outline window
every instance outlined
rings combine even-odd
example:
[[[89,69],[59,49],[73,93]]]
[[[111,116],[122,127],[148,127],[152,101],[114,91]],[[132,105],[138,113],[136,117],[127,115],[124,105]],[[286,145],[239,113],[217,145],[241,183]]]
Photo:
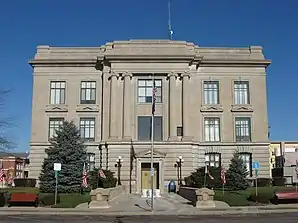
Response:
[[[177,136],[178,136],[182,137],[183,135],[183,127],[181,126],[177,126]]]
[[[235,81],[234,84],[234,104],[248,104],[250,103],[249,92],[249,82],[247,81]]]
[[[153,84],[153,80],[138,80],[138,103],[152,103]],[[162,80],[154,80],[155,85],[156,89],[156,103],[161,103],[162,101]]]
[[[50,139],[56,136],[56,132],[60,127],[62,124],[63,126],[64,118],[50,118],[49,121],[49,137],[48,135],[49,139]]]
[[[219,82],[217,81],[204,81],[204,104],[219,104]]]
[[[95,141],[95,118],[81,118],[80,121],[80,130],[81,138],[82,138],[86,141]]]
[[[245,165],[248,172],[248,176],[252,176],[252,154],[250,153],[239,153],[240,158],[243,160],[244,165]]]
[[[250,118],[244,117],[237,117],[239,118],[235,118],[235,126],[236,142],[241,142],[245,141],[246,142],[250,142],[251,140],[251,122]]]
[[[150,141],[151,139],[151,116],[139,116],[138,119],[138,140],[141,141]],[[154,141],[162,141],[163,137],[163,132],[162,117],[160,116],[155,116],[154,119]]]
[[[87,171],[93,171],[95,167],[95,154],[93,153],[87,153]]]
[[[95,81],[91,81],[87,82],[88,81],[82,81],[81,84],[81,104],[96,104],[96,83]]]
[[[65,104],[65,91],[66,83],[63,81],[51,81],[50,86],[50,104]]]
[[[220,118],[214,117],[209,117],[204,119],[204,125],[205,141],[208,142],[219,142],[220,140]]]
[[[208,153],[206,154],[205,155],[205,164],[206,166],[215,167],[220,167],[221,165],[221,154],[217,153]]]

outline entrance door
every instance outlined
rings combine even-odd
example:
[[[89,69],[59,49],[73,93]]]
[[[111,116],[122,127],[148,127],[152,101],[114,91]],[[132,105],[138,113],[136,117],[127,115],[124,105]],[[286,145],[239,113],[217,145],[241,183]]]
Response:
[[[150,189],[151,187],[151,177],[150,168],[151,164],[149,163],[142,163],[141,166],[141,189]],[[153,168],[154,166],[154,172],[153,185],[153,189],[159,189],[159,165],[158,163],[154,163]]]

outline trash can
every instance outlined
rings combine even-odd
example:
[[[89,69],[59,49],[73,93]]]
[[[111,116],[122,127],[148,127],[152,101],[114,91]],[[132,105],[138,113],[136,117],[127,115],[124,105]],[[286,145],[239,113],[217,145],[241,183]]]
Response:
[[[171,193],[176,193],[176,185],[174,180],[171,180],[169,183],[168,188],[168,192]]]

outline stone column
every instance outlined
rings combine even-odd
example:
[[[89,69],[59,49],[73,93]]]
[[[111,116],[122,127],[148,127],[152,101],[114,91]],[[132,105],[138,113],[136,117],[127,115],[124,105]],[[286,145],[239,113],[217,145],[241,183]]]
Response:
[[[190,106],[189,99],[191,95],[190,96],[189,88],[190,88],[189,84],[190,74],[189,72],[186,72],[182,74],[182,114],[183,138],[181,138],[185,141],[193,140],[192,139],[190,127],[191,120],[190,119],[191,116],[190,111]]]
[[[169,84],[169,107],[169,123],[168,121],[169,127],[169,136],[168,140],[176,140],[177,138],[177,100],[176,102],[177,98],[175,93],[176,91],[176,82],[177,74],[172,72],[173,73],[168,74]]]
[[[124,105],[123,112],[123,135],[122,133],[123,140],[128,141],[130,141],[132,137],[131,129],[132,129],[131,111],[132,105],[133,107],[132,101],[134,97],[133,97],[131,92],[132,88],[132,82],[131,84],[132,74],[130,73],[124,73],[123,76],[124,81],[123,100],[123,107]]]
[[[117,84],[119,75],[116,73],[111,73],[110,78],[110,113],[109,132],[109,140],[116,140],[118,139],[117,130],[118,132],[118,127],[117,123],[118,121],[119,103],[118,104]]]

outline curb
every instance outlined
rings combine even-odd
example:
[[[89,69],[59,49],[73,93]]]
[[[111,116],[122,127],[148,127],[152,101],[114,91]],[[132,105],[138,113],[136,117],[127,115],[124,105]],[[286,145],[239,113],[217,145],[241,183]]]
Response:
[[[108,212],[105,210],[102,212],[91,210],[93,211],[85,210],[64,210],[66,209],[61,210],[57,210],[27,209],[9,209],[11,210],[4,209],[0,210],[0,216],[7,215],[5,216],[14,215],[70,215],[75,216],[75,215],[79,216],[83,215],[102,216],[170,216],[168,215],[175,216],[192,216],[196,215],[201,216],[207,216],[230,215],[242,215],[255,214],[259,214],[290,213],[297,213],[297,208],[292,209],[267,209],[241,210],[210,210],[186,211],[159,211],[151,212],[147,211],[134,212],[112,211]]]

